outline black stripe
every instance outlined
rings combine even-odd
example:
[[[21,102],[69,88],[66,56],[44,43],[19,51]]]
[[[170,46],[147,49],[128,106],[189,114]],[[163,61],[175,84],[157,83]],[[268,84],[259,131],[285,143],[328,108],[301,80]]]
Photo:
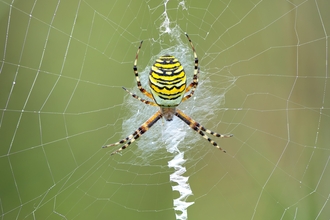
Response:
[[[161,72],[157,72],[152,70],[151,69],[150,74],[153,73],[154,73],[160,76],[173,76],[178,75],[183,71],[184,71],[183,67],[180,71],[177,72],[178,68],[166,68],[168,69],[160,68],[155,66],[153,66]]]
[[[186,76],[184,75],[181,77],[176,78],[173,80],[169,80],[155,79],[153,76],[152,78],[157,81],[157,83],[164,85],[170,85],[177,84],[181,82],[183,82],[183,80],[182,79]]]
[[[181,96],[181,93],[177,93],[180,94],[176,96],[171,98],[167,98],[166,96],[159,95],[162,93],[159,93],[158,97],[164,100],[175,100]],[[172,94],[171,96],[173,96]]]
[[[175,88],[178,89],[182,89],[180,88],[185,87],[185,84],[183,84],[180,86],[176,86],[174,85],[170,87],[172,88],[170,88],[166,86],[160,87],[154,84],[150,81],[150,84],[154,85],[156,87],[161,90],[161,89],[165,89],[169,91],[170,91]],[[183,92],[178,92],[181,93]]]
[[[162,85],[169,85],[178,84],[182,82],[182,83],[186,84],[187,83],[183,81],[182,78],[179,78],[179,79],[171,81],[156,80],[158,81],[156,82]]]
[[[165,65],[160,66],[156,66],[154,65],[155,68],[161,70],[163,72],[173,72],[173,73],[177,70],[178,70],[181,65],[181,63],[179,66],[171,67],[167,67],[166,69]],[[182,69],[179,73],[181,73],[183,71],[183,67]],[[177,73],[179,72],[175,72]]]

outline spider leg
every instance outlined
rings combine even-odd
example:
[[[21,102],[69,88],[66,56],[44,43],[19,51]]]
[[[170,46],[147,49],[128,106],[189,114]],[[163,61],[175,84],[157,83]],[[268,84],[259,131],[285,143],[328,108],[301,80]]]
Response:
[[[189,94],[184,97],[183,96],[182,102],[183,102],[192,97],[193,96],[195,91],[198,84],[198,81],[199,67],[198,70],[196,77],[196,84],[194,80],[195,80],[195,74],[194,77],[193,82],[190,84],[189,85],[186,89],[185,93],[189,92],[191,90],[190,94]]]
[[[215,142],[204,133],[205,132],[206,132],[214,136],[224,138],[234,136],[231,134],[222,134],[216,133],[212,131],[207,129],[194,120],[190,117],[182,112],[181,110],[177,109],[175,115],[178,117],[188,125],[194,130],[201,135],[204,139],[208,140],[211,144],[219,149],[224,152],[227,152],[224,150]]]
[[[155,106],[159,107],[158,106],[156,103],[155,103],[151,101],[149,101],[139,97],[139,96],[131,92],[127,89],[124,87],[122,87],[125,91],[129,93],[132,97],[148,105]]]
[[[187,37],[189,41],[194,54],[194,69],[193,82],[187,87],[185,92],[189,92],[190,90],[190,94],[186,95],[182,100],[182,102],[183,102],[192,97],[198,85],[198,72],[199,74],[198,59],[197,54],[191,40],[188,35],[187,33],[186,36]]]
[[[115,143],[103,146],[102,148],[107,148],[109,147],[118,145],[127,142],[127,143],[117,150],[111,153],[111,155],[117,154],[119,152],[125,149],[137,139],[141,136],[147,131],[161,118],[162,118],[162,114],[160,110],[159,110],[145,122],[135,131],[132,134],[125,138]]]
[[[152,99],[153,99],[153,98],[152,94],[151,94],[143,88],[139,78],[139,76],[137,68],[137,64],[139,52],[142,46],[143,41],[141,41],[137,51],[136,56],[133,67],[133,70],[136,78],[137,84],[138,89],[144,94],[148,97]]]

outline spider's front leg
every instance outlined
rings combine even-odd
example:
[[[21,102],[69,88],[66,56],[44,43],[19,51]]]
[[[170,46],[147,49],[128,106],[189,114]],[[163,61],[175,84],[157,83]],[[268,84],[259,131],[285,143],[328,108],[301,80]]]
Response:
[[[232,137],[234,135],[230,134],[220,134],[212,131],[204,127],[187,115],[182,112],[181,110],[177,109],[175,115],[178,117],[188,125],[194,130],[198,133],[205,139],[209,141],[213,146],[217,147],[217,148],[225,153],[226,153],[226,151],[220,147],[217,143],[207,136],[204,132],[206,132],[212,135],[217,137],[224,138]]]
[[[159,110],[145,122],[135,131],[132,134],[125,138],[115,143],[103,146],[102,148],[107,148],[109,147],[118,145],[127,142],[127,143],[117,150],[111,153],[111,155],[113,155],[125,149],[137,139],[141,136],[147,131],[161,118],[162,118],[162,114],[160,110]]]

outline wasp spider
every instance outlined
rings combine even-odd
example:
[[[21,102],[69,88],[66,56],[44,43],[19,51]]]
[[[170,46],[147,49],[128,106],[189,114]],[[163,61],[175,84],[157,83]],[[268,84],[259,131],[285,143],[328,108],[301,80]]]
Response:
[[[154,101],[149,101],[141,98],[137,95],[130,92],[130,91],[123,87],[123,89],[133,97],[146,104],[159,107],[159,110],[129,136],[115,143],[104,146],[102,147],[105,148],[122,144],[126,142],[127,143],[117,150],[111,153],[111,155],[115,154],[125,149],[154,125],[157,121],[163,117],[168,121],[172,120],[174,115],[178,117],[204,138],[209,141],[212,145],[225,152],[220,146],[205,134],[205,132],[217,137],[225,138],[226,137],[232,137],[232,134],[219,134],[207,129],[177,108],[180,103],[185,101],[192,97],[198,84],[198,77],[199,71],[197,54],[189,36],[186,34],[194,54],[194,71],[193,80],[187,87],[186,82],[186,75],[180,62],[173,56],[169,55],[165,55],[158,58],[153,65],[149,74],[149,83],[151,94],[142,87],[139,77],[137,66],[138,56],[143,42],[142,40],[136,54],[133,69],[134,71],[138,89],[149,98]],[[188,95],[184,94],[190,92]]]

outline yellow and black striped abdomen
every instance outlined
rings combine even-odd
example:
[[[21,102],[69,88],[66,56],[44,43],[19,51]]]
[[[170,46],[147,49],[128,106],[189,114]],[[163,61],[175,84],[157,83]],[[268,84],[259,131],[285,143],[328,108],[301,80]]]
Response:
[[[149,77],[149,85],[151,89],[151,92],[153,96],[155,101],[159,106],[164,107],[175,107],[179,105],[185,93],[186,85],[186,75],[182,66],[180,62],[173,56],[165,55],[156,60],[151,69]]]

